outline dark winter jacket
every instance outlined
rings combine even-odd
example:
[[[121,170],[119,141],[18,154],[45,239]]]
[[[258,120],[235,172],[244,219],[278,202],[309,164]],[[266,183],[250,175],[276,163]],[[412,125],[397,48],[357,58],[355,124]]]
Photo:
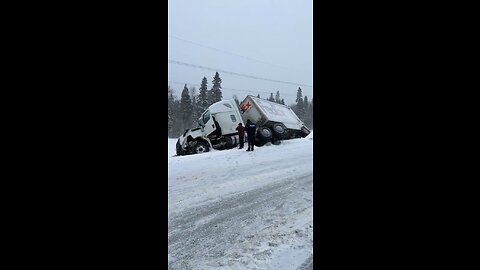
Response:
[[[256,124],[253,123],[249,121],[250,122],[247,122],[246,126],[247,134],[250,138],[254,138],[256,130]]]
[[[237,126],[236,130],[238,131],[239,137],[244,137],[245,133],[245,128],[243,126],[239,125],[240,126]]]

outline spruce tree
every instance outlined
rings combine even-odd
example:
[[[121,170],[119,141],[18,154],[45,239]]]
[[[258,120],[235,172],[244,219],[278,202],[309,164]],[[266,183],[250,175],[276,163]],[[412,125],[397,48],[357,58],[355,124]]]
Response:
[[[260,98],[260,94],[259,95],[258,93],[257,98]]]
[[[218,72],[216,72],[212,82],[212,88],[210,92],[210,97],[209,101],[210,105],[214,103],[222,100],[222,96],[221,85],[222,80],[221,79]]]
[[[281,104],[281,101],[279,91],[277,91],[275,97],[275,102]]]
[[[190,86],[190,95],[192,103],[192,117],[191,115],[192,122],[190,126],[192,127],[196,127],[197,125],[197,120],[199,117],[200,116],[198,111],[199,111],[198,107],[200,106],[197,103],[198,97],[196,93],[196,88],[192,86],[191,88]]]
[[[272,92],[270,96],[268,99],[269,101],[274,102],[275,100]]]
[[[297,103],[295,107],[295,112],[300,119],[300,120],[304,121],[305,113],[303,96],[302,95],[302,91],[300,87],[299,87],[297,91],[297,97],[296,101]]]
[[[189,128],[191,128],[192,118],[192,113],[193,111],[191,99],[189,93],[189,91],[186,84],[185,85],[181,95],[180,106],[181,125],[180,126],[182,127],[181,130],[184,131]]]
[[[302,89],[299,87],[297,91],[297,96],[296,101],[297,103],[303,101]]]
[[[199,109],[198,110],[200,114],[210,105],[208,99],[207,79],[206,77],[203,77],[200,88],[199,89],[199,94],[197,98],[197,104]]]
[[[198,115],[197,119],[200,117],[203,112],[207,109],[210,104],[208,101],[208,98],[209,92],[207,88],[207,78],[205,77],[203,77],[200,88],[199,89],[199,93],[196,100],[197,108],[196,107],[197,112],[195,113]]]
[[[173,110],[174,120],[172,130],[174,138],[175,137],[177,137],[181,135],[184,131],[182,126],[181,125],[182,121],[181,121],[180,102],[175,96],[175,98],[173,104]]]
[[[173,132],[174,114],[173,116],[174,108],[174,101],[173,90],[169,85],[168,88],[168,117],[167,128],[168,136],[169,138],[174,136]]]
[[[308,98],[307,96],[304,96],[304,109],[307,110],[309,105]]]
[[[174,93],[174,89],[170,88],[169,89],[169,106],[168,110],[170,115],[169,135],[172,139],[177,137],[182,133],[181,120],[180,121],[181,116],[179,108],[180,108],[180,102],[177,98],[177,97]]]
[[[281,100],[281,104],[284,105],[285,105],[284,99],[282,98]]]

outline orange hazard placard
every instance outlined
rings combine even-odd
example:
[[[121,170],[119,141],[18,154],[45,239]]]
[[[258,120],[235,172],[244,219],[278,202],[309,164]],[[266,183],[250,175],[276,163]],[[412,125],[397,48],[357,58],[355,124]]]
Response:
[[[240,105],[240,110],[241,108],[242,112],[245,112],[253,105],[249,102],[245,102],[247,103],[244,103]]]

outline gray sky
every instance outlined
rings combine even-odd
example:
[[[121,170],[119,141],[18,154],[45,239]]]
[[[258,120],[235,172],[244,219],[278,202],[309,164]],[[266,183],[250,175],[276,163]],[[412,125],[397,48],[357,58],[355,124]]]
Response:
[[[277,89],[288,106],[295,102],[298,87],[302,88],[303,95],[307,95],[310,101],[313,96],[313,20],[313,0],[168,0],[168,59],[194,65],[217,69],[222,79],[222,91],[224,99],[230,99],[235,93],[241,101],[248,94],[259,95],[263,98],[268,98],[271,92],[275,95]],[[202,78],[206,76],[209,90],[215,71],[197,68],[168,62],[168,77],[169,83],[179,98],[185,82],[188,87],[195,86],[198,91]],[[295,85],[237,76],[223,72],[221,70],[274,80],[290,82]]]

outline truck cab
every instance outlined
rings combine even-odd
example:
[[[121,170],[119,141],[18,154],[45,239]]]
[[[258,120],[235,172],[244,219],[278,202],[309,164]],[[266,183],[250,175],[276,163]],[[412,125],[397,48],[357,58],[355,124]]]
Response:
[[[206,152],[213,148],[218,150],[232,148],[239,144],[238,133],[236,129],[239,123],[243,123],[242,117],[234,100],[222,100],[222,101],[212,104],[201,116],[198,120],[198,127],[193,129],[187,130],[185,132],[178,140],[176,146],[178,155],[192,154]]]

